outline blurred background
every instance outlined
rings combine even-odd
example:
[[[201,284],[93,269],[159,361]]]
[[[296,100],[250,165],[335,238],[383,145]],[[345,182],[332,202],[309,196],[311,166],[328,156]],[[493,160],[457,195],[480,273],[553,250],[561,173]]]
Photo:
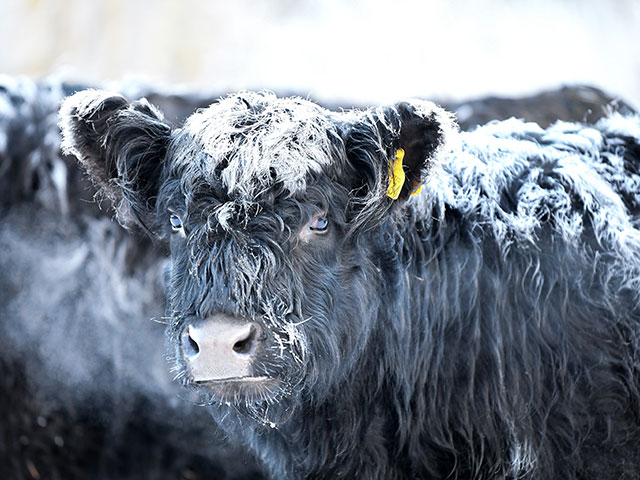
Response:
[[[367,104],[386,102],[409,96],[429,97],[453,101],[492,94],[515,96],[569,84],[590,84],[640,107],[640,2],[636,0],[421,0],[345,0],[341,1],[295,0],[137,0],[86,1],[82,0],[1,0],[0,7],[0,73],[38,77],[54,73],[63,75],[64,79],[92,83],[132,79],[217,94],[240,89],[270,88],[283,93],[295,93],[325,102]]]

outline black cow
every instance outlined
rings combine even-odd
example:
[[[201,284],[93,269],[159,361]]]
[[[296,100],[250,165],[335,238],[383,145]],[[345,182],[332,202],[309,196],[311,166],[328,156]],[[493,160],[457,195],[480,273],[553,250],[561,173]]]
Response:
[[[430,102],[414,101],[371,110],[333,113],[298,98],[280,99],[268,93],[243,93],[228,97],[190,117],[182,128],[171,128],[146,100],[130,103],[118,94],[86,90],[67,99],[61,110],[65,150],[76,155],[104,194],[115,203],[121,221],[137,225],[170,246],[172,262],[167,278],[167,333],[177,376],[199,392],[221,428],[243,441],[265,461],[275,478],[637,478],[640,474],[640,195],[640,118],[614,114],[592,126],[561,122],[547,129],[515,120],[491,124],[469,133],[457,133],[450,115]]]

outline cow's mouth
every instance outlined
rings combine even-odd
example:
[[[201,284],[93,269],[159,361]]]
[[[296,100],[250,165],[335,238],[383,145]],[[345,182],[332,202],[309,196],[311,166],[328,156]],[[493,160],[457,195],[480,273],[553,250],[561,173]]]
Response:
[[[242,377],[233,377],[221,379],[201,380],[193,381],[193,384],[205,388],[209,391],[218,399],[222,401],[227,401],[236,402],[240,400],[245,401],[251,401],[266,400],[274,395],[278,388],[280,381],[278,377],[262,376],[244,376]]]

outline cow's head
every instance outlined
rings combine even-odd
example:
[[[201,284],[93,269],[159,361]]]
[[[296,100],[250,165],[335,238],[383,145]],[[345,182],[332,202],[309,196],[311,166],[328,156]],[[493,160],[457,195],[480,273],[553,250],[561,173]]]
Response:
[[[356,370],[363,353],[389,326],[379,324],[378,319],[406,315],[401,300],[402,238],[404,206],[426,180],[452,124],[449,114],[429,102],[415,101],[372,110],[334,113],[299,98],[279,98],[267,93],[242,93],[228,97],[192,115],[181,128],[172,129],[145,99],[131,103],[119,95],[101,91],[84,91],[67,99],[60,110],[65,150],[77,156],[102,193],[112,201],[123,224],[136,224],[171,247],[171,268],[167,278],[168,336],[179,376],[188,384],[204,387],[212,402],[235,402],[240,409],[323,396]]]

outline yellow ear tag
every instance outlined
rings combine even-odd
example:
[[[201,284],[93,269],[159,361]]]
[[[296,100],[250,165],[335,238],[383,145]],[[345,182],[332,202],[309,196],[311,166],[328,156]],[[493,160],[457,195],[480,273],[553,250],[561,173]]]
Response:
[[[402,162],[405,154],[405,150],[401,148],[397,150],[393,164],[390,160],[389,171],[390,183],[386,194],[395,201],[399,196],[405,180],[405,174],[402,166]]]

